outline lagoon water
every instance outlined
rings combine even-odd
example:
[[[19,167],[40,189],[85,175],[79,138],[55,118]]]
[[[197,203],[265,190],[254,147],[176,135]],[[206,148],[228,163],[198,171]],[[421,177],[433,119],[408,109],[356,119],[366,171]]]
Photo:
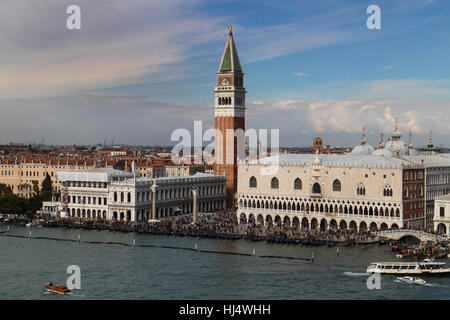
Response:
[[[339,256],[335,247],[310,247],[299,245],[275,244],[242,240],[216,240],[105,231],[56,228],[26,228],[10,226],[10,234],[29,236],[32,231],[32,237],[41,236],[76,240],[81,236],[81,242],[76,242],[10,237],[0,233],[0,299],[165,299],[192,299],[199,300],[222,299],[388,299],[450,299],[450,277],[422,277],[432,285],[427,287],[397,283],[394,276],[381,276],[381,289],[368,290],[366,282],[369,276],[364,272],[371,261],[396,261],[395,255],[388,250],[388,246],[347,247],[339,248]],[[78,265],[81,270],[81,289],[64,296],[49,293],[44,290],[44,284],[51,281],[63,285],[70,275],[65,272],[69,265]],[[254,247],[256,256],[227,255],[157,247],[138,247],[148,244],[192,248],[197,244],[199,250],[225,251],[251,254]],[[314,254],[314,262],[299,260],[263,258],[257,255],[272,255],[310,258]],[[135,238],[137,247],[98,243],[82,243],[86,241],[133,243]]]

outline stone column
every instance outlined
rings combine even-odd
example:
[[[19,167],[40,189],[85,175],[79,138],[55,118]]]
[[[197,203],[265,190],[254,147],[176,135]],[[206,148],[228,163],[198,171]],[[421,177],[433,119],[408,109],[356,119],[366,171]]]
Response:
[[[192,211],[193,215],[193,219],[192,223],[195,224],[197,219],[197,199],[198,187],[194,186],[193,186],[191,190],[193,195],[193,209]]]
[[[156,218],[156,190],[158,186],[154,183],[151,188],[152,192],[152,219],[155,220]]]

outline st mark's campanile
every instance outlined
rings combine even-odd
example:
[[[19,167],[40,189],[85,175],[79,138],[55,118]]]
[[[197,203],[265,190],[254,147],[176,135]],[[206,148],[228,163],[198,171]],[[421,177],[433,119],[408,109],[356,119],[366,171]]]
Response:
[[[229,134],[239,129],[245,130],[245,97],[246,91],[243,85],[243,74],[234,40],[231,26],[229,26],[229,34],[221,60],[217,74],[217,84],[215,88],[215,130],[221,134],[216,134],[215,141],[215,159],[214,172],[218,175],[226,175],[227,208],[234,208],[234,199],[237,188],[237,137]]]

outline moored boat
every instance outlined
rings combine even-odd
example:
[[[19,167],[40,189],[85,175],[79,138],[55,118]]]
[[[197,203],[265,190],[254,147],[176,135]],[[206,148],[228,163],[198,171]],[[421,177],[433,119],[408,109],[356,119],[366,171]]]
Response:
[[[391,244],[390,249],[392,251],[397,252],[395,251],[400,251],[407,250],[408,248],[408,244],[406,243],[398,243],[396,244]]]
[[[396,254],[397,259],[398,258],[402,258],[410,256],[409,255],[409,254],[406,250],[406,252],[404,251],[402,251]]]
[[[39,226],[40,225],[40,221],[33,221],[31,222],[26,224],[26,228],[27,227]]]

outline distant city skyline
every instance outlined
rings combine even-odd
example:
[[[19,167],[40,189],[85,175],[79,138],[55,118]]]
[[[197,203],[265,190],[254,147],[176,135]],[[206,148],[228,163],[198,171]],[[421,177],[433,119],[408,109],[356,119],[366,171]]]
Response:
[[[82,30],[67,30],[66,25],[66,8],[73,3],[69,1],[20,3],[9,0],[2,4],[0,24],[2,48],[0,55],[0,107],[2,111],[0,144],[11,142],[38,143],[45,137],[45,143],[63,145],[91,145],[114,139],[118,145],[171,145],[171,132],[179,127],[193,130],[193,120],[202,120],[205,129],[213,126],[214,109],[213,104],[215,79],[229,24],[233,25],[235,39],[245,78],[247,93],[246,128],[280,128],[280,146],[310,146],[315,135],[323,137],[325,146],[353,146],[359,143],[363,124],[367,129],[367,141],[376,147],[383,129],[386,141],[394,129],[394,118],[398,118],[403,141],[408,141],[409,130],[415,147],[426,146],[431,128],[435,145],[449,146],[450,136],[450,99],[449,22],[450,6],[445,1],[431,0],[356,2],[347,0],[338,2],[329,0],[268,2],[254,1],[136,1],[77,1],[82,13]],[[372,3],[381,7],[382,30],[366,29],[366,9]]]

